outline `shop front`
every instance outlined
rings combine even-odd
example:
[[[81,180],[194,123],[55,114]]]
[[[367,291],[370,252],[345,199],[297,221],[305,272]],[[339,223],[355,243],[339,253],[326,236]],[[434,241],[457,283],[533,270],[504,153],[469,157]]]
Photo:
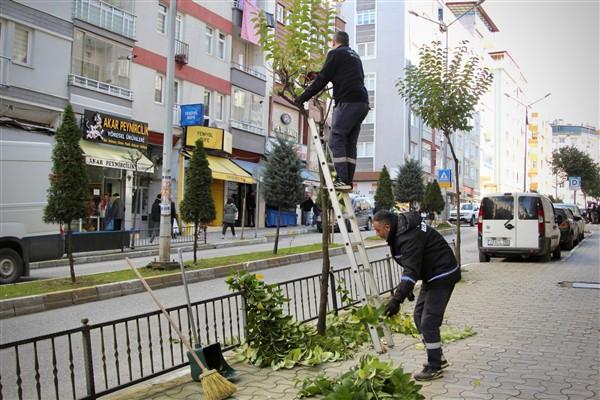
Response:
[[[79,222],[75,230],[82,232],[120,231],[140,228],[142,215],[147,215],[147,188],[154,169],[153,163],[144,153],[147,148],[148,126],[144,123],[85,109],[82,125],[83,137],[79,144],[83,151],[89,180],[89,199],[87,217]]]
[[[186,168],[193,152],[197,140],[201,139],[207,153],[207,157],[213,180],[211,190],[216,212],[216,218],[210,225],[218,226],[222,224],[224,204],[228,198],[233,198],[239,211],[238,218],[241,222],[244,201],[255,188],[256,180],[249,174],[233,162],[229,157],[232,152],[232,138],[230,133],[218,128],[199,126],[186,126],[185,133],[184,149],[180,158],[180,176],[184,177]],[[185,179],[179,179],[180,184],[178,192],[178,202],[182,202],[185,191]]]

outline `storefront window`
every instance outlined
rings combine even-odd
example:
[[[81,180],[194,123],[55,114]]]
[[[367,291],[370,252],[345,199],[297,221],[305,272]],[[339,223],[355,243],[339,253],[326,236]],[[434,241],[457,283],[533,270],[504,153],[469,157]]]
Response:
[[[72,56],[72,73],[81,76],[124,88],[130,88],[129,73],[130,63],[127,57],[131,55],[131,49],[117,44],[88,33],[75,29],[74,34]]]

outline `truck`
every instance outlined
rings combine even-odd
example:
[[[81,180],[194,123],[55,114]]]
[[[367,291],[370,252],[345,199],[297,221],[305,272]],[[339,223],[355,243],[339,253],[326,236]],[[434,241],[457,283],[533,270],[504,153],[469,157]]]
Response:
[[[14,283],[21,278],[30,276],[30,263],[34,262],[61,258],[64,253],[64,236],[60,224],[48,224],[43,221],[44,209],[47,203],[47,193],[50,183],[49,178],[52,167],[51,155],[52,151],[51,143],[5,140],[0,140],[0,284]]]

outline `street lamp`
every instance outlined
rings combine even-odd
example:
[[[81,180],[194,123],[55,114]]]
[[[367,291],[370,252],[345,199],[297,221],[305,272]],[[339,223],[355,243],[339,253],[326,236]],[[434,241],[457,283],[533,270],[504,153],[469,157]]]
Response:
[[[505,96],[511,99],[524,106],[525,110],[525,126],[524,163],[523,177],[524,181],[523,186],[523,192],[527,191],[526,183],[527,175],[527,150],[528,132],[527,134],[528,126],[528,109],[534,105],[549,97],[551,95],[551,91],[542,97],[528,104],[524,103],[507,93],[504,93]]]
[[[409,10],[408,13],[412,15],[425,20],[433,23],[439,26],[441,32],[445,33],[445,49],[446,47],[445,56],[445,71],[447,76],[448,68],[449,38],[448,33],[449,27],[478,7],[482,5],[486,0],[481,0],[476,2],[473,6],[462,14],[455,18],[454,20],[447,24],[442,21],[437,21],[428,17],[424,15],[419,14],[413,10]],[[443,153],[442,168],[445,169],[447,168],[447,141],[442,140],[443,146]],[[444,214],[444,218],[447,218],[447,196],[445,200]],[[458,170],[454,172],[458,175]],[[444,188],[444,192],[446,193],[446,188]]]

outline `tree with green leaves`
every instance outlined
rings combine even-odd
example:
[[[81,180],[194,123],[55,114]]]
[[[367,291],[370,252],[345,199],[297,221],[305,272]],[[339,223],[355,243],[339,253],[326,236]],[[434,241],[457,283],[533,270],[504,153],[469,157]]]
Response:
[[[211,191],[212,185],[212,177],[202,140],[198,139],[195,144],[195,148],[187,170],[185,172],[185,190],[183,199],[180,210],[183,220],[194,223],[194,242],[193,246],[194,258],[194,264],[197,260],[197,245],[199,228],[215,219],[216,213]]]
[[[86,217],[86,202],[89,201],[88,178],[84,163],[84,155],[79,143],[82,134],[76,122],[75,115],[70,104],[64,110],[62,123],[55,135],[55,143],[52,156],[53,165],[48,192],[48,202],[44,212],[44,222],[49,223],[56,223],[66,226],[67,242],[67,253],[69,261],[71,281],[76,283],[72,246],[72,231],[71,222]]]
[[[293,144],[279,137],[273,144],[272,150],[268,155],[263,187],[266,203],[277,208],[277,226],[273,254],[277,254],[278,247],[281,213],[281,208],[291,208],[296,207],[302,199],[304,190],[303,187],[301,173],[301,163],[295,151]]]
[[[569,176],[577,176],[581,177],[582,189],[583,192],[593,197],[598,197],[599,193],[597,193],[600,182],[600,168],[589,155],[573,146],[566,146],[555,150],[552,155],[552,172],[559,177],[562,182],[565,182]]]
[[[386,166],[384,165],[378,179],[377,187],[376,192],[374,197],[375,203],[375,209],[378,210],[383,209],[388,210],[394,207],[395,202],[394,198],[392,182],[391,178]]]
[[[563,199],[557,196],[558,197],[555,197],[551,195],[550,194],[549,198],[552,203],[562,203],[564,202]]]
[[[405,203],[409,203],[410,209],[413,210],[416,208],[416,202],[420,202],[423,197],[425,189],[423,173],[422,168],[418,160],[408,159],[404,163],[399,169],[395,182],[394,192],[396,200]]]
[[[449,52],[442,45],[441,41],[435,41],[420,48],[419,55],[420,60],[418,65],[410,65],[405,68],[405,77],[397,82],[397,87],[400,95],[405,98],[412,111],[423,120],[426,125],[442,132],[446,139],[454,161],[454,169],[457,209],[460,210],[460,200],[459,161],[453,145],[453,134],[458,131],[470,132],[473,128],[471,124],[476,113],[475,109],[482,96],[489,88],[493,80],[493,74],[486,68],[482,66],[482,62],[479,57],[472,55],[468,46],[468,42],[464,41],[454,49],[451,61]],[[460,249],[461,245],[460,218],[457,222],[456,235],[456,255],[459,265],[461,261]]]
[[[273,93],[296,108],[296,99],[311,83],[315,71],[319,71],[324,63],[329,45],[334,32],[335,2],[324,2],[320,0],[292,0],[287,8],[287,24],[282,30],[284,35],[280,36],[269,25],[264,11],[254,21],[259,34],[259,44],[262,48],[275,78]],[[318,129],[318,134],[323,138],[331,105],[329,91],[324,89],[310,102],[310,116],[314,119]],[[324,334],[328,300],[330,261],[328,256],[324,256],[320,283],[321,293],[317,329],[320,334]],[[329,209],[326,201],[328,193],[323,193],[325,186],[324,177],[320,168],[321,205],[322,227],[322,250],[324,255],[329,255]],[[307,119],[309,115],[309,110],[301,108],[300,113]]]
[[[421,204],[421,209],[429,214],[430,213],[441,213],[445,207],[445,203],[437,180],[433,180],[433,182],[428,182]]]

